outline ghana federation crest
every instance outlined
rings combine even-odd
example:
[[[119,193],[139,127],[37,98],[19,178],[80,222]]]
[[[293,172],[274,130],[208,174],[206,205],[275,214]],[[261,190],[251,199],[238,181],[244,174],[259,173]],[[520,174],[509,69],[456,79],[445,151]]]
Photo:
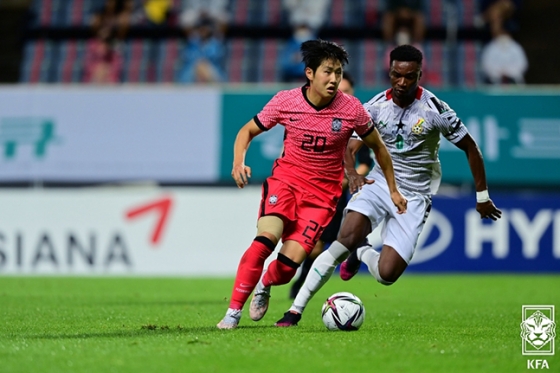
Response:
[[[426,121],[422,118],[419,118],[416,124],[412,126],[412,132],[417,135],[420,135],[423,131],[423,125],[425,122]]]
[[[332,123],[332,131],[335,132],[340,132],[342,128],[342,119],[338,118],[333,118]]]

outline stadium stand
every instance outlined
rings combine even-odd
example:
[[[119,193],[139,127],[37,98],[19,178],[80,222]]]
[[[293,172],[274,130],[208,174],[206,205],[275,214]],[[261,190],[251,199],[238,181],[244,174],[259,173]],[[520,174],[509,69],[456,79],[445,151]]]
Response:
[[[104,0],[33,0],[31,8],[32,17],[28,29],[20,78],[21,83],[77,83],[82,82],[86,40],[91,36],[89,28],[91,14],[102,5]],[[273,83],[281,80],[278,57],[290,33],[286,13],[280,0],[230,0],[230,21],[226,36],[226,80],[233,83],[254,82]],[[477,66],[483,40],[475,28],[478,6],[476,0],[425,0],[425,14],[428,31],[426,39],[422,45],[426,60],[425,84],[435,87],[455,86],[472,87],[480,83],[481,79]],[[326,23],[318,35],[344,44],[352,58],[349,70],[356,78],[359,86],[373,86],[386,84],[385,60],[387,47],[380,38],[379,23],[382,13],[384,0],[332,0]],[[119,44],[125,60],[121,82],[134,83],[170,83],[175,81],[180,56],[184,43],[184,37],[177,24],[177,15],[182,7],[182,0],[172,0],[174,13],[164,31],[152,29],[142,24],[133,24],[128,37]],[[459,37],[456,41],[446,39],[449,16],[456,15],[455,21]]]

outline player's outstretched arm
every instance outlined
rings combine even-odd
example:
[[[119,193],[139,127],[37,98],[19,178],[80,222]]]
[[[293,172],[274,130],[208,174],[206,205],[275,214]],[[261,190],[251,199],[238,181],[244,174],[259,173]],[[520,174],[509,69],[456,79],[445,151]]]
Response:
[[[483,158],[480,150],[477,144],[470,134],[466,134],[460,141],[456,143],[456,146],[465,152],[467,157],[472,174],[475,182],[475,186],[477,193],[477,204],[476,209],[482,218],[488,218],[494,220],[501,218],[502,213],[493,203],[489,196],[486,180],[485,170]]]
[[[374,129],[369,135],[363,138],[364,143],[374,151],[376,159],[384,174],[391,194],[391,198],[393,202],[398,209],[398,213],[402,214],[402,213],[406,212],[407,206],[407,201],[397,188],[396,180],[395,179],[393,165],[391,157],[377,129]]]
[[[257,125],[253,118],[252,120],[247,123],[239,130],[234,143],[234,155],[233,166],[231,174],[238,187],[241,188],[248,184],[248,180],[251,176],[251,168],[245,165],[245,158],[249,145],[253,138],[263,132]]]
[[[356,155],[362,146],[363,142],[359,140],[355,139],[350,139],[344,156],[344,164],[346,177],[348,181],[348,186],[350,193],[354,193],[359,189],[365,184],[372,184],[374,180],[365,178],[365,174],[363,174],[363,170],[359,170],[355,168],[356,159]]]

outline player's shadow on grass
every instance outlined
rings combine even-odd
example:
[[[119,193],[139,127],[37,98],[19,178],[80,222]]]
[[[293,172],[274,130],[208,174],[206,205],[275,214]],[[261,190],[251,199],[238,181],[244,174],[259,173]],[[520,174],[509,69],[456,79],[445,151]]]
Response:
[[[223,299],[211,300],[195,300],[191,301],[183,299],[181,300],[166,300],[160,301],[156,299],[131,299],[133,300],[112,301],[100,302],[105,305],[124,306],[152,305],[171,306],[193,306],[220,305],[227,304]]]
[[[103,333],[90,332],[71,334],[51,334],[47,333],[43,334],[19,335],[14,334],[10,337],[17,338],[24,338],[41,340],[74,339],[111,338],[141,338],[164,335],[175,335],[199,333],[226,333],[235,331],[226,331],[217,329],[214,325],[199,327],[186,327],[178,326],[174,327],[150,325],[144,325],[135,330],[126,330]],[[244,325],[237,328],[240,330],[250,330],[276,328],[274,325]]]

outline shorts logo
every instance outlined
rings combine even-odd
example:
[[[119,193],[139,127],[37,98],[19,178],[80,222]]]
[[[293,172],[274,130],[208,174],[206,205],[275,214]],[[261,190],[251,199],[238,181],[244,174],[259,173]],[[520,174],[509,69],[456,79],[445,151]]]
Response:
[[[270,205],[272,205],[276,204],[278,200],[278,196],[276,195],[272,195],[270,196],[268,201]]]
[[[419,118],[416,124],[412,126],[412,132],[417,135],[420,135],[423,131],[423,125],[425,121],[423,118]]]
[[[332,131],[335,132],[340,132],[342,128],[342,119],[337,118],[333,118],[332,123]]]
[[[521,329],[522,347],[522,355],[554,355],[554,351],[555,329],[556,325],[554,321],[554,305],[524,305],[522,308],[522,321],[520,325]]]

